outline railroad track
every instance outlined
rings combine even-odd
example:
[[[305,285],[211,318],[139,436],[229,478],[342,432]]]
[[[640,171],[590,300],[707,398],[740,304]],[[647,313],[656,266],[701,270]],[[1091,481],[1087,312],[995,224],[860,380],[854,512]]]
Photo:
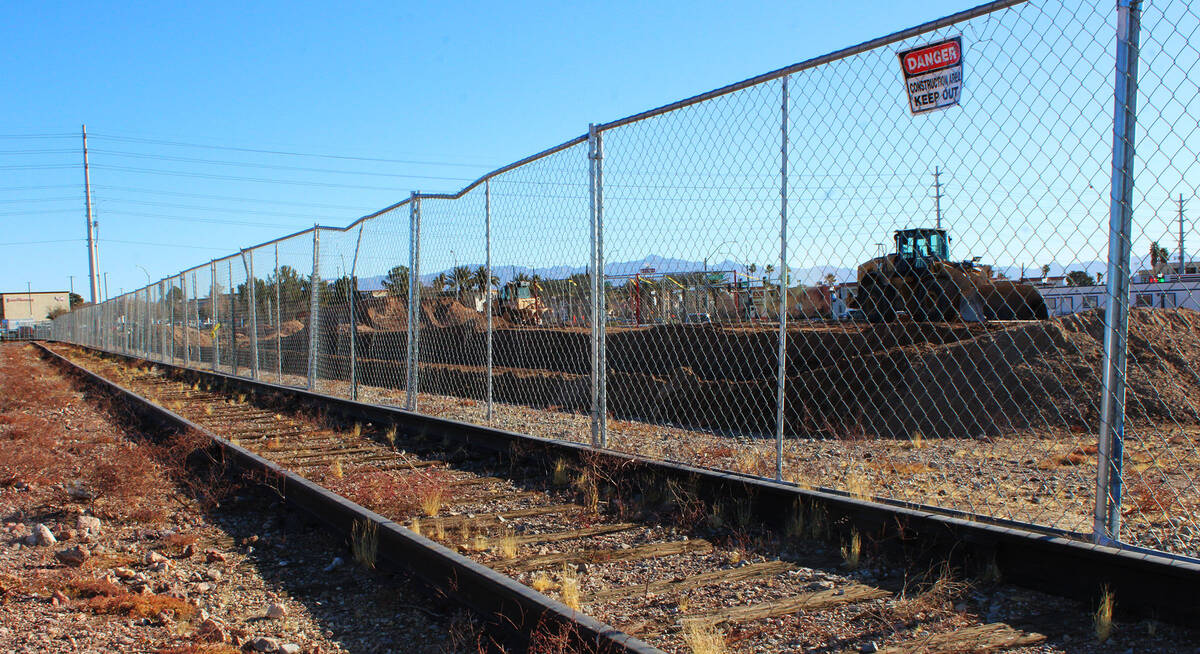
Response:
[[[1090,609],[997,583],[964,584],[955,570],[964,566],[986,575],[1018,577],[1045,565],[1041,577],[1052,580],[1089,568],[1093,575],[1080,588],[1110,587],[1120,597],[1135,597],[1129,584],[1159,583],[1152,593],[1184,617],[1197,615],[1195,591],[1171,585],[1200,577],[1195,565],[1153,560],[1041,536],[1025,552],[1043,557],[1034,563],[1011,560],[1012,543],[1028,536],[1000,526],[982,525],[792,489],[791,493],[743,478],[652,464],[570,445],[489,432],[483,429],[209,373],[127,360],[74,347],[55,346],[53,357],[127,390],[126,400],[152,402],[160,415],[210,434],[244,467],[260,466],[280,492],[348,532],[359,559],[390,558],[527,637],[551,633],[597,651],[704,651],[704,639],[720,638],[736,651],[886,651],[890,652],[1059,651],[1050,642],[1090,632]],[[957,568],[938,566],[945,552],[958,548]],[[1096,575],[1097,561],[1112,568]],[[1082,594],[1066,584],[1066,594]]]

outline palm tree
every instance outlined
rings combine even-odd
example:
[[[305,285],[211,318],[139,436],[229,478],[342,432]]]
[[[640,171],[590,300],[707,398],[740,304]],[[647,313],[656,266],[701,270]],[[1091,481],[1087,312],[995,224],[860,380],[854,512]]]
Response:
[[[499,280],[497,276],[488,274],[488,270],[486,266],[481,265],[475,271],[473,275],[473,281],[474,287],[485,292],[494,287],[498,286]]]
[[[474,274],[468,266],[458,266],[453,268],[450,274],[449,281],[451,288],[455,291],[458,301],[462,303],[464,293],[472,288],[474,281]]]
[[[389,269],[386,277],[382,282],[382,284],[389,294],[395,297],[403,297],[407,296],[409,289],[409,270],[407,266],[399,265]]]
[[[441,272],[431,281],[435,292],[440,293],[444,291],[448,285],[449,281],[448,275],[444,272]]]

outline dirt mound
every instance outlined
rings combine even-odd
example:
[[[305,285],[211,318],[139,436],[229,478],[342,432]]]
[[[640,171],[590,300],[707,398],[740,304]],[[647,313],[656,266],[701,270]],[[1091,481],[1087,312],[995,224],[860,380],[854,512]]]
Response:
[[[399,298],[389,296],[382,298],[372,298],[365,301],[363,314],[368,327],[378,330],[387,331],[407,330],[407,319],[408,309],[407,304]]]
[[[1025,323],[940,346],[901,346],[836,363],[796,380],[807,415],[796,419],[800,430],[834,426],[837,435],[857,433],[906,436],[918,431],[928,436],[982,436],[1029,430],[1097,430],[1102,394],[1103,309],[1036,323]],[[1159,423],[1200,424],[1200,377],[1195,364],[1200,360],[1200,313],[1185,309],[1142,309],[1131,311],[1127,373],[1127,416],[1132,424]]]
[[[172,337],[176,348],[182,349],[185,345],[185,341],[188,346],[195,347],[211,347],[212,343],[211,332],[204,332],[192,327],[184,327],[181,325],[174,327]]]
[[[420,306],[422,317],[422,325],[437,328],[469,327],[479,331],[484,331],[487,327],[486,316],[482,313],[464,306],[453,298],[440,297],[429,299],[422,299]]]

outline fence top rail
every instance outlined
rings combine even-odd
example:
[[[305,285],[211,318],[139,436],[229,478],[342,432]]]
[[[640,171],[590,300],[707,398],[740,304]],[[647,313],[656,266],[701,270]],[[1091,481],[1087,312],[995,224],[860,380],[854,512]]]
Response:
[[[822,55],[675,102],[596,126],[596,131],[605,131],[651,118],[782,77],[850,57],[955,24],[1024,3],[1029,0],[995,0],[978,6],[880,37]]]

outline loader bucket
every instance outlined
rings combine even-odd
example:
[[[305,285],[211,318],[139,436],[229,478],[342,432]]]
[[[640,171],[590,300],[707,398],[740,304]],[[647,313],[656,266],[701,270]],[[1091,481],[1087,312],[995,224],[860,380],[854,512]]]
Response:
[[[1003,281],[997,281],[987,287],[980,288],[979,291],[987,318],[995,320],[1044,320],[1048,318],[1048,311],[1044,300],[1035,287],[1029,284]]]

